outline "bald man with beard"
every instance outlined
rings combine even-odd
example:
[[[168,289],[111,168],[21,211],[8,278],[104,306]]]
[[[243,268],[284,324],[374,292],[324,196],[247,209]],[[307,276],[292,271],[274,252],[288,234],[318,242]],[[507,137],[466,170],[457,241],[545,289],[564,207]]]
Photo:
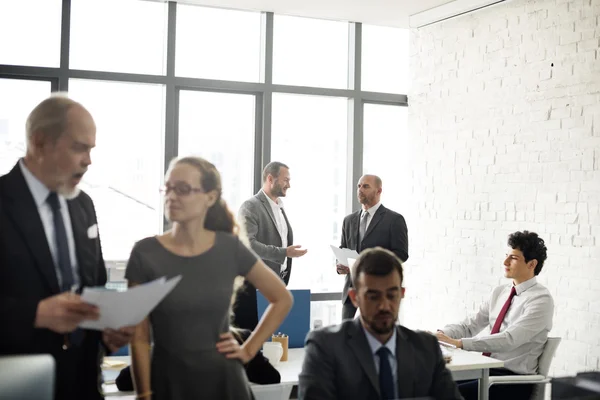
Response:
[[[361,205],[361,209],[345,217],[343,222],[341,243],[340,248],[346,248],[360,252],[367,248],[380,247],[391,251],[404,263],[408,258],[408,238],[407,227],[404,216],[381,205],[382,181],[377,175],[363,175],[357,185],[357,197]],[[348,297],[348,292],[352,285],[349,267],[337,263],[337,273],[346,275],[342,298],[343,307],[342,314],[343,319],[355,318],[356,308]]]

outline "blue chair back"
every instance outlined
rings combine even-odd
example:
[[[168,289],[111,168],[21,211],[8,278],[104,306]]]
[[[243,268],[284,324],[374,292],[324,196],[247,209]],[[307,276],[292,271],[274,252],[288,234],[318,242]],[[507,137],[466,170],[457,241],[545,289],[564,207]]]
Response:
[[[290,290],[294,299],[294,304],[288,315],[281,325],[276,329],[275,333],[281,332],[289,336],[289,348],[300,348],[304,347],[304,342],[307,334],[310,328],[310,290]],[[260,292],[257,291],[257,302],[259,320],[264,313],[269,303]]]

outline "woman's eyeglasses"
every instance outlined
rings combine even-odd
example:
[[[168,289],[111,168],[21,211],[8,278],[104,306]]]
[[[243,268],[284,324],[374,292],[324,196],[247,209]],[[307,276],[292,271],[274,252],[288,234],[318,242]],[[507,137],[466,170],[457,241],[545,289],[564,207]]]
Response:
[[[197,192],[202,193],[204,189],[200,188],[195,188],[187,184],[178,184],[173,186],[169,185],[164,186],[159,189],[160,193],[164,195],[168,195],[172,191],[178,196],[185,196],[189,195],[193,192]]]

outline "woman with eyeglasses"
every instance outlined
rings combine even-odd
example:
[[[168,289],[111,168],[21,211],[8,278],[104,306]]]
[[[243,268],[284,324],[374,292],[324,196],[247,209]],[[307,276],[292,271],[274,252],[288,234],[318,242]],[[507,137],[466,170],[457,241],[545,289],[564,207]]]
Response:
[[[252,399],[251,393],[243,365],[252,359],[289,312],[293,300],[280,278],[240,241],[238,234],[239,228],[221,196],[222,190],[220,176],[214,165],[201,158],[187,157],[173,160],[169,167],[163,189],[166,216],[172,224],[172,228],[164,234],[140,240],[133,248],[125,275],[132,287],[164,276],[168,279],[182,274],[182,279],[170,294],[137,327],[131,346],[133,379],[138,399],[172,400],[203,399]],[[270,304],[258,325],[240,347],[229,331],[229,307],[236,276],[243,276],[269,300]],[[150,352],[151,341],[154,345]]]

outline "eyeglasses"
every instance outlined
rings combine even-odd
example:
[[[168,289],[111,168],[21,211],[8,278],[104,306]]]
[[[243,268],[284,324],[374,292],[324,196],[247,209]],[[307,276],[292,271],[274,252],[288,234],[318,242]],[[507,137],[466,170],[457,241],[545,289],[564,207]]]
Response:
[[[204,192],[202,188],[195,188],[187,184],[178,184],[173,186],[169,185],[166,185],[159,189],[160,193],[164,195],[168,195],[172,191],[178,196],[189,196],[192,192],[196,192],[200,193]]]

